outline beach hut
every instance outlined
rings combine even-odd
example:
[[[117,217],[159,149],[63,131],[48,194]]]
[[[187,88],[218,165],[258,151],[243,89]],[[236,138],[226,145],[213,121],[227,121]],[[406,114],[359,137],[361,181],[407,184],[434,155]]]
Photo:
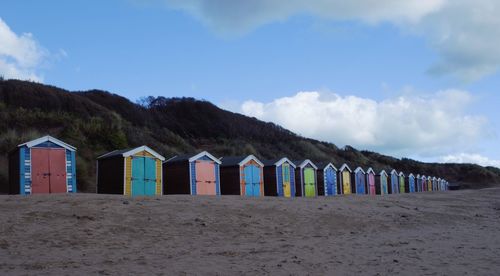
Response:
[[[264,183],[263,170],[264,164],[252,154],[247,156],[233,157],[224,157],[220,158],[221,162],[220,169],[220,178],[221,194],[224,195],[258,196],[264,196]]]
[[[74,193],[77,191],[76,182],[76,167],[75,156],[76,148],[48,135],[19,145],[9,153],[9,183],[0,183],[2,192],[13,194],[35,194],[58,193]]]
[[[388,179],[389,177],[385,170],[382,170],[376,177],[375,182],[376,194],[382,195],[391,193],[390,192],[390,185],[388,185]]]
[[[442,190],[441,187],[441,178],[437,178],[436,183],[436,187],[437,185],[436,189],[437,191],[441,191]]]
[[[393,169],[390,174],[391,185],[391,193],[394,194],[399,193],[399,175],[397,171]]]
[[[163,185],[162,162],[165,158],[147,146],[141,146],[136,148],[117,150],[107,153],[97,158],[97,193],[110,194],[120,194],[130,196],[147,196],[162,195]]]
[[[411,172],[405,180],[405,184],[406,184],[405,188],[407,192],[412,193],[416,192],[416,188],[415,177]]]
[[[354,187],[354,190],[356,194],[365,194],[367,193],[366,184],[366,173],[361,167],[357,167],[351,175],[351,182]]]
[[[351,194],[353,190],[355,190],[352,186],[351,177],[352,171],[347,164],[344,164],[340,167],[339,172],[339,183],[340,185],[339,194]]]
[[[416,185],[416,190],[417,192],[421,192],[422,190],[422,181],[420,173],[419,175],[418,173],[415,179]]]
[[[373,169],[370,166],[366,172],[366,179],[367,193],[371,195],[376,195],[375,178],[376,175]]]
[[[268,160],[263,161],[264,165],[264,193],[266,196],[295,197],[295,164],[285,157],[280,159]]]
[[[444,179],[442,179],[442,190],[445,191],[447,190],[446,184],[446,180]]]
[[[337,168],[331,163],[324,164],[323,162],[318,164],[319,169],[317,171],[317,183],[318,195],[330,196],[337,195]]]
[[[316,165],[308,159],[302,160],[294,161],[294,164],[297,166],[295,171],[296,187],[295,192],[296,190],[296,196],[315,197],[317,194],[317,179],[316,172],[318,169]]]
[[[432,179],[432,185],[433,191],[437,191],[438,190],[437,179],[438,178],[434,177]]]
[[[425,175],[423,175],[421,176],[422,186],[422,192],[424,192],[428,190],[427,187],[427,179]]]
[[[428,191],[432,191],[433,189],[432,181],[432,177],[428,176],[427,179],[427,187]]]
[[[405,186],[406,186],[405,181],[405,176],[403,172],[400,172],[399,175],[399,191],[400,193],[404,193],[408,191],[406,189]]]
[[[206,151],[204,151],[197,154],[188,154],[174,157],[168,160],[163,163],[164,189],[164,194],[179,194],[202,195],[220,195],[220,167],[221,161]]]

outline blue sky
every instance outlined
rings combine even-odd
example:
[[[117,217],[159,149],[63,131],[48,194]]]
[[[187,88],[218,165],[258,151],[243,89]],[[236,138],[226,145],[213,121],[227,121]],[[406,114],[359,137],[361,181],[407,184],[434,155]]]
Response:
[[[125,96],[134,101],[145,95],[186,96],[207,99],[224,108],[280,124],[302,135],[333,142],[341,146],[348,144],[397,156],[405,156],[425,161],[472,162],[500,167],[499,130],[500,77],[497,70],[500,63],[500,51],[493,46],[500,44],[500,21],[495,18],[500,6],[493,1],[479,0],[471,10],[469,1],[426,0],[422,1],[356,1],[322,0],[314,1],[292,0],[285,5],[279,0],[236,1],[222,0],[195,0],[25,1],[3,0],[0,5],[0,74],[9,78],[32,79],[72,90],[103,89]]]

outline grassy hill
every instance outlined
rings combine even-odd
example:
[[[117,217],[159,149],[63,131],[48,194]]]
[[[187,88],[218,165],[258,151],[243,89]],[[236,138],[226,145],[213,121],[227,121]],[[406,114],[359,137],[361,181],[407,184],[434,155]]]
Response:
[[[372,167],[377,170],[393,168],[408,173],[421,174],[444,177],[451,182],[459,183],[466,187],[477,188],[500,184],[500,169],[469,164],[438,164],[424,163],[408,159],[398,159],[372,152],[357,150],[351,147],[340,149],[333,144],[301,137],[277,125],[220,109],[211,103],[190,98],[179,98],[147,97],[139,104],[134,103],[123,97],[104,91],[95,90],[80,92],[72,92],[52,86],[29,82],[13,80],[0,81],[0,181],[7,181],[7,153],[19,143],[48,134],[55,136],[77,147],[77,179],[80,191],[89,192],[95,191],[95,158],[104,153],[115,149],[131,147],[146,144],[168,158],[176,154],[201,150],[208,150],[217,156],[228,155],[254,154],[264,159],[285,156],[292,159],[308,158],[314,161],[330,161],[339,166],[346,161],[351,167]]]

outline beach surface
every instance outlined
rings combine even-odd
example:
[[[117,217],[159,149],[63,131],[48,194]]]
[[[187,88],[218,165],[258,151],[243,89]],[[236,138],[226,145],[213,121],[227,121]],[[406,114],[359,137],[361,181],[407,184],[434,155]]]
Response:
[[[18,196],[0,195],[0,275],[267,275],[500,275],[500,188],[378,196],[359,195],[289,199],[268,197],[262,198],[244,198],[237,196],[207,197],[199,196],[166,196],[155,198],[129,198],[117,195],[76,194],[70,195]]]

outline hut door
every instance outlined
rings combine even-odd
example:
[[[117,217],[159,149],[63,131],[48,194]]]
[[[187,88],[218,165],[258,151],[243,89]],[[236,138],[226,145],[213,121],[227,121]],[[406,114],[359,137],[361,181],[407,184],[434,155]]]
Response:
[[[216,195],[216,190],[215,171],[214,162],[210,161],[195,161],[196,179],[196,193],[199,195]]]
[[[387,179],[388,178],[384,175],[382,176],[381,177],[381,188],[382,194],[388,194]]]
[[[248,196],[260,196],[260,171],[258,167],[254,165],[250,165],[245,167],[244,171],[245,177],[245,195]]]
[[[365,175],[362,173],[360,172],[356,174],[356,193],[359,194],[365,194],[365,180],[364,182]]]
[[[283,186],[284,196],[287,197],[291,197],[291,192],[290,173],[290,165],[287,163],[283,163],[282,167],[283,179]]]
[[[34,194],[43,193],[50,193],[50,180],[49,175],[50,177],[49,162],[49,149],[33,148],[31,149],[32,183],[32,188],[31,192]]]
[[[145,177],[144,181],[145,189],[145,195],[155,195],[156,193],[156,160],[152,158],[145,158]]]
[[[398,177],[393,174],[391,175],[391,179],[392,193],[394,194],[399,192],[398,179]]]
[[[304,186],[305,196],[308,197],[314,197],[315,195],[315,188],[314,173],[314,169],[310,168],[305,168],[304,171]]]
[[[142,196],[146,194],[145,191],[145,157],[137,157],[133,156],[132,159],[132,196]]]
[[[376,194],[375,183],[375,178],[374,174],[370,173],[369,175],[368,173],[369,190],[369,192],[371,195],[375,195]]]
[[[250,166],[246,166],[244,169],[245,181],[245,195],[248,196],[252,196],[254,195],[253,186],[253,172],[251,164]]]
[[[260,168],[254,165],[252,165],[252,177],[253,191],[253,195],[256,196],[260,196],[261,192],[260,182],[261,182],[260,177]]]
[[[332,168],[328,168],[325,172],[325,195],[335,195],[336,193],[336,177],[335,172]]]
[[[32,194],[43,193],[67,193],[66,182],[66,158],[64,149],[33,148],[31,149],[32,159]]]
[[[350,176],[350,175],[349,171],[343,171],[342,174],[342,182],[343,194],[351,194]]]
[[[49,165],[50,175],[49,179],[50,183],[50,193],[67,193],[66,166],[66,149],[49,149]]]
[[[400,177],[399,182],[400,193],[405,193],[405,182],[404,177]]]

